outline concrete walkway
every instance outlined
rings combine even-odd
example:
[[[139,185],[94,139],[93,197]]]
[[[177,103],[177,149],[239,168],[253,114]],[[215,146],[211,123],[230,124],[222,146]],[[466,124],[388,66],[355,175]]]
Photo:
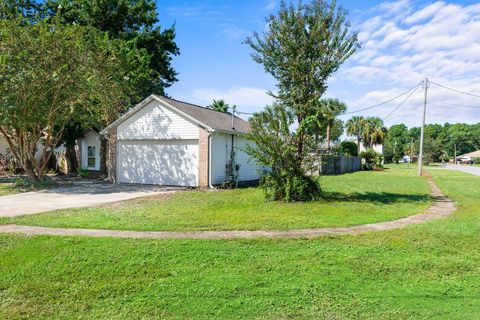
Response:
[[[259,237],[272,238],[291,238],[306,237],[311,238],[332,235],[357,235],[372,231],[381,231],[399,229],[407,226],[444,218],[455,212],[456,208],[454,202],[444,196],[441,191],[436,185],[431,178],[427,178],[431,191],[432,196],[435,198],[435,202],[426,212],[412,216],[393,221],[384,222],[347,227],[327,228],[310,229],[279,231],[268,231],[264,230],[256,231],[200,231],[196,232],[134,231],[105,230],[83,229],[54,228],[16,225],[6,225],[0,226],[0,233],[15,233],[27,235],[74,236],[105,237],[128,238],[159,239],[219,239],[242,238],[255,238]]]
[[[38,192],[30,192],[11,195],[0,196],[0,217],[11,217],[34,214],[61,209],[98,206],[102,204],[126,200],[165,193],[174,192],[182,188],[173,188],[139,185],[132,185],[112,184],[100,182],[76,182],[75,184],[56,188]]]
[[[476,166],[466,165],[444,165],[443,168],[449,170],[455,170],[464,172],[470,174],[478,176],[480,176],[480,167]]]

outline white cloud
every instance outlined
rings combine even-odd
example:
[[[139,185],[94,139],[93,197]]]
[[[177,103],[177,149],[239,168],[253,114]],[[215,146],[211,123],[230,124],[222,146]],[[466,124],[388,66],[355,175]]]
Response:
[[[276,6],[276,1],[274,0],[268,0],[265,6],[264,5],[264,10],[269,11],[273,10]]]
[[[351,96],[346,98],[353,109],[370,106],[390,98],[428,76],[434,81],[463,91],[480,93],[480,4],[470,5],[449,4],[440,1],[418,8],[408,0],[384,3],[374,8],[373,13],[366,21],[358,24],[363,47],[334,78],[337,83],[340,79],[348,81],[359,90],[365,90],[363,95],[354,100]],[[480,99],[457,94],[432,85],[429,94],[429,107],[428,118],[429,122],[480,122],[480,110],[454,107],[446,105],[460,104],[480,106]],[[422,94],[416,94],[386,123],[391,124],[402,121],[410,125],[419,125],[419,107],[422,103]],[[368,115],[386,116],[402,99],[387,106],[372,110]]]
[[[185,100],[205,106],[210,104],[215,99],[224,99],[228,104],[238,106],[238,111],[250,113],[261,111],[267,105],[272,103],[273,98],[267,94],[267,90],[249,87],[235,87],[224,91],[208,88],[195,90],[187,97],[181,97]]]

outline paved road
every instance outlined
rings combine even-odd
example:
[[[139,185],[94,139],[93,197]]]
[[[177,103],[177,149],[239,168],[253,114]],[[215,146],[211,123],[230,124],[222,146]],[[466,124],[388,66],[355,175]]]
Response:
[[[470,174],[480,176],[480,167],[476,166],[460,165],[446,165],[442,167],[449,170],[455,170],[464,172]]]
[[[97,182],[85,182],[83,183],[75,183],[74,185],[61,187],[39,192],[30,192],[4,196],[0,196],[0,217],[10,217],[33,214],[60,209],[86,207],[90,207],[108,203],[126,200],[159,194],[175,192],[182,188],[172,187],[164,187],[137,185],[115,185],[107,183]]]

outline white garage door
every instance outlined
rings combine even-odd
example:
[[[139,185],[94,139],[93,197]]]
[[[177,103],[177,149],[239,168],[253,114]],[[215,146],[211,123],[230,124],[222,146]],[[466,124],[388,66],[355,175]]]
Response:
[[[165,140],[161,141],[119,141],[118,147],[117,172],[118,182],[125,183],[152,184],[159,185],[184,186],[191,186],[193,187],[198,185],[198,140]]]

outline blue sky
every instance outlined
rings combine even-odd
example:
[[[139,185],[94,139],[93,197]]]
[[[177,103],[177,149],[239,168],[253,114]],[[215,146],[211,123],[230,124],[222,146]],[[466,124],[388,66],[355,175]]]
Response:
[[[434,81],[469,92],[480,94],[480,3],[476,1],[415,1],[411,0],[387,1],[344,1],[338,2],[350,12],[349,17],[353,30],[359,31],[362,47],[329,81],[329,88],[325,96],[337,97],[348,103],[350,110],[367,107],[395,96],[428,76]],[[179,73],[179,81],[166,91],[176,99],[207,105],[215,98],[224,98],[228,103],[237,105],[241,111],[251,112],[260,110],[272,100],[264,92],[275,89],[275,81],[250,56],[251,49],[241,42],[254,31],[262,31],[265,27],[265,17],[278,11],[279,0],[265,0],[222,1],[218,0],[195,1],[157,1],[161,26],[176,24],[177,36],[176,40],[181,50],[180,56],[174,58],[173,65]],[[480,106],[480,98],[458,95],[432,85],[429,94],[428,122],[480,122],[480,109],[461,108],[457,105]],[[401,108],[385,121],[387,125],[403,122],[410,126],[418,125],[423,93],[420,87]],[[383,107],[362,113],[362,115],[385,117],[403,100],[399,99]]]

